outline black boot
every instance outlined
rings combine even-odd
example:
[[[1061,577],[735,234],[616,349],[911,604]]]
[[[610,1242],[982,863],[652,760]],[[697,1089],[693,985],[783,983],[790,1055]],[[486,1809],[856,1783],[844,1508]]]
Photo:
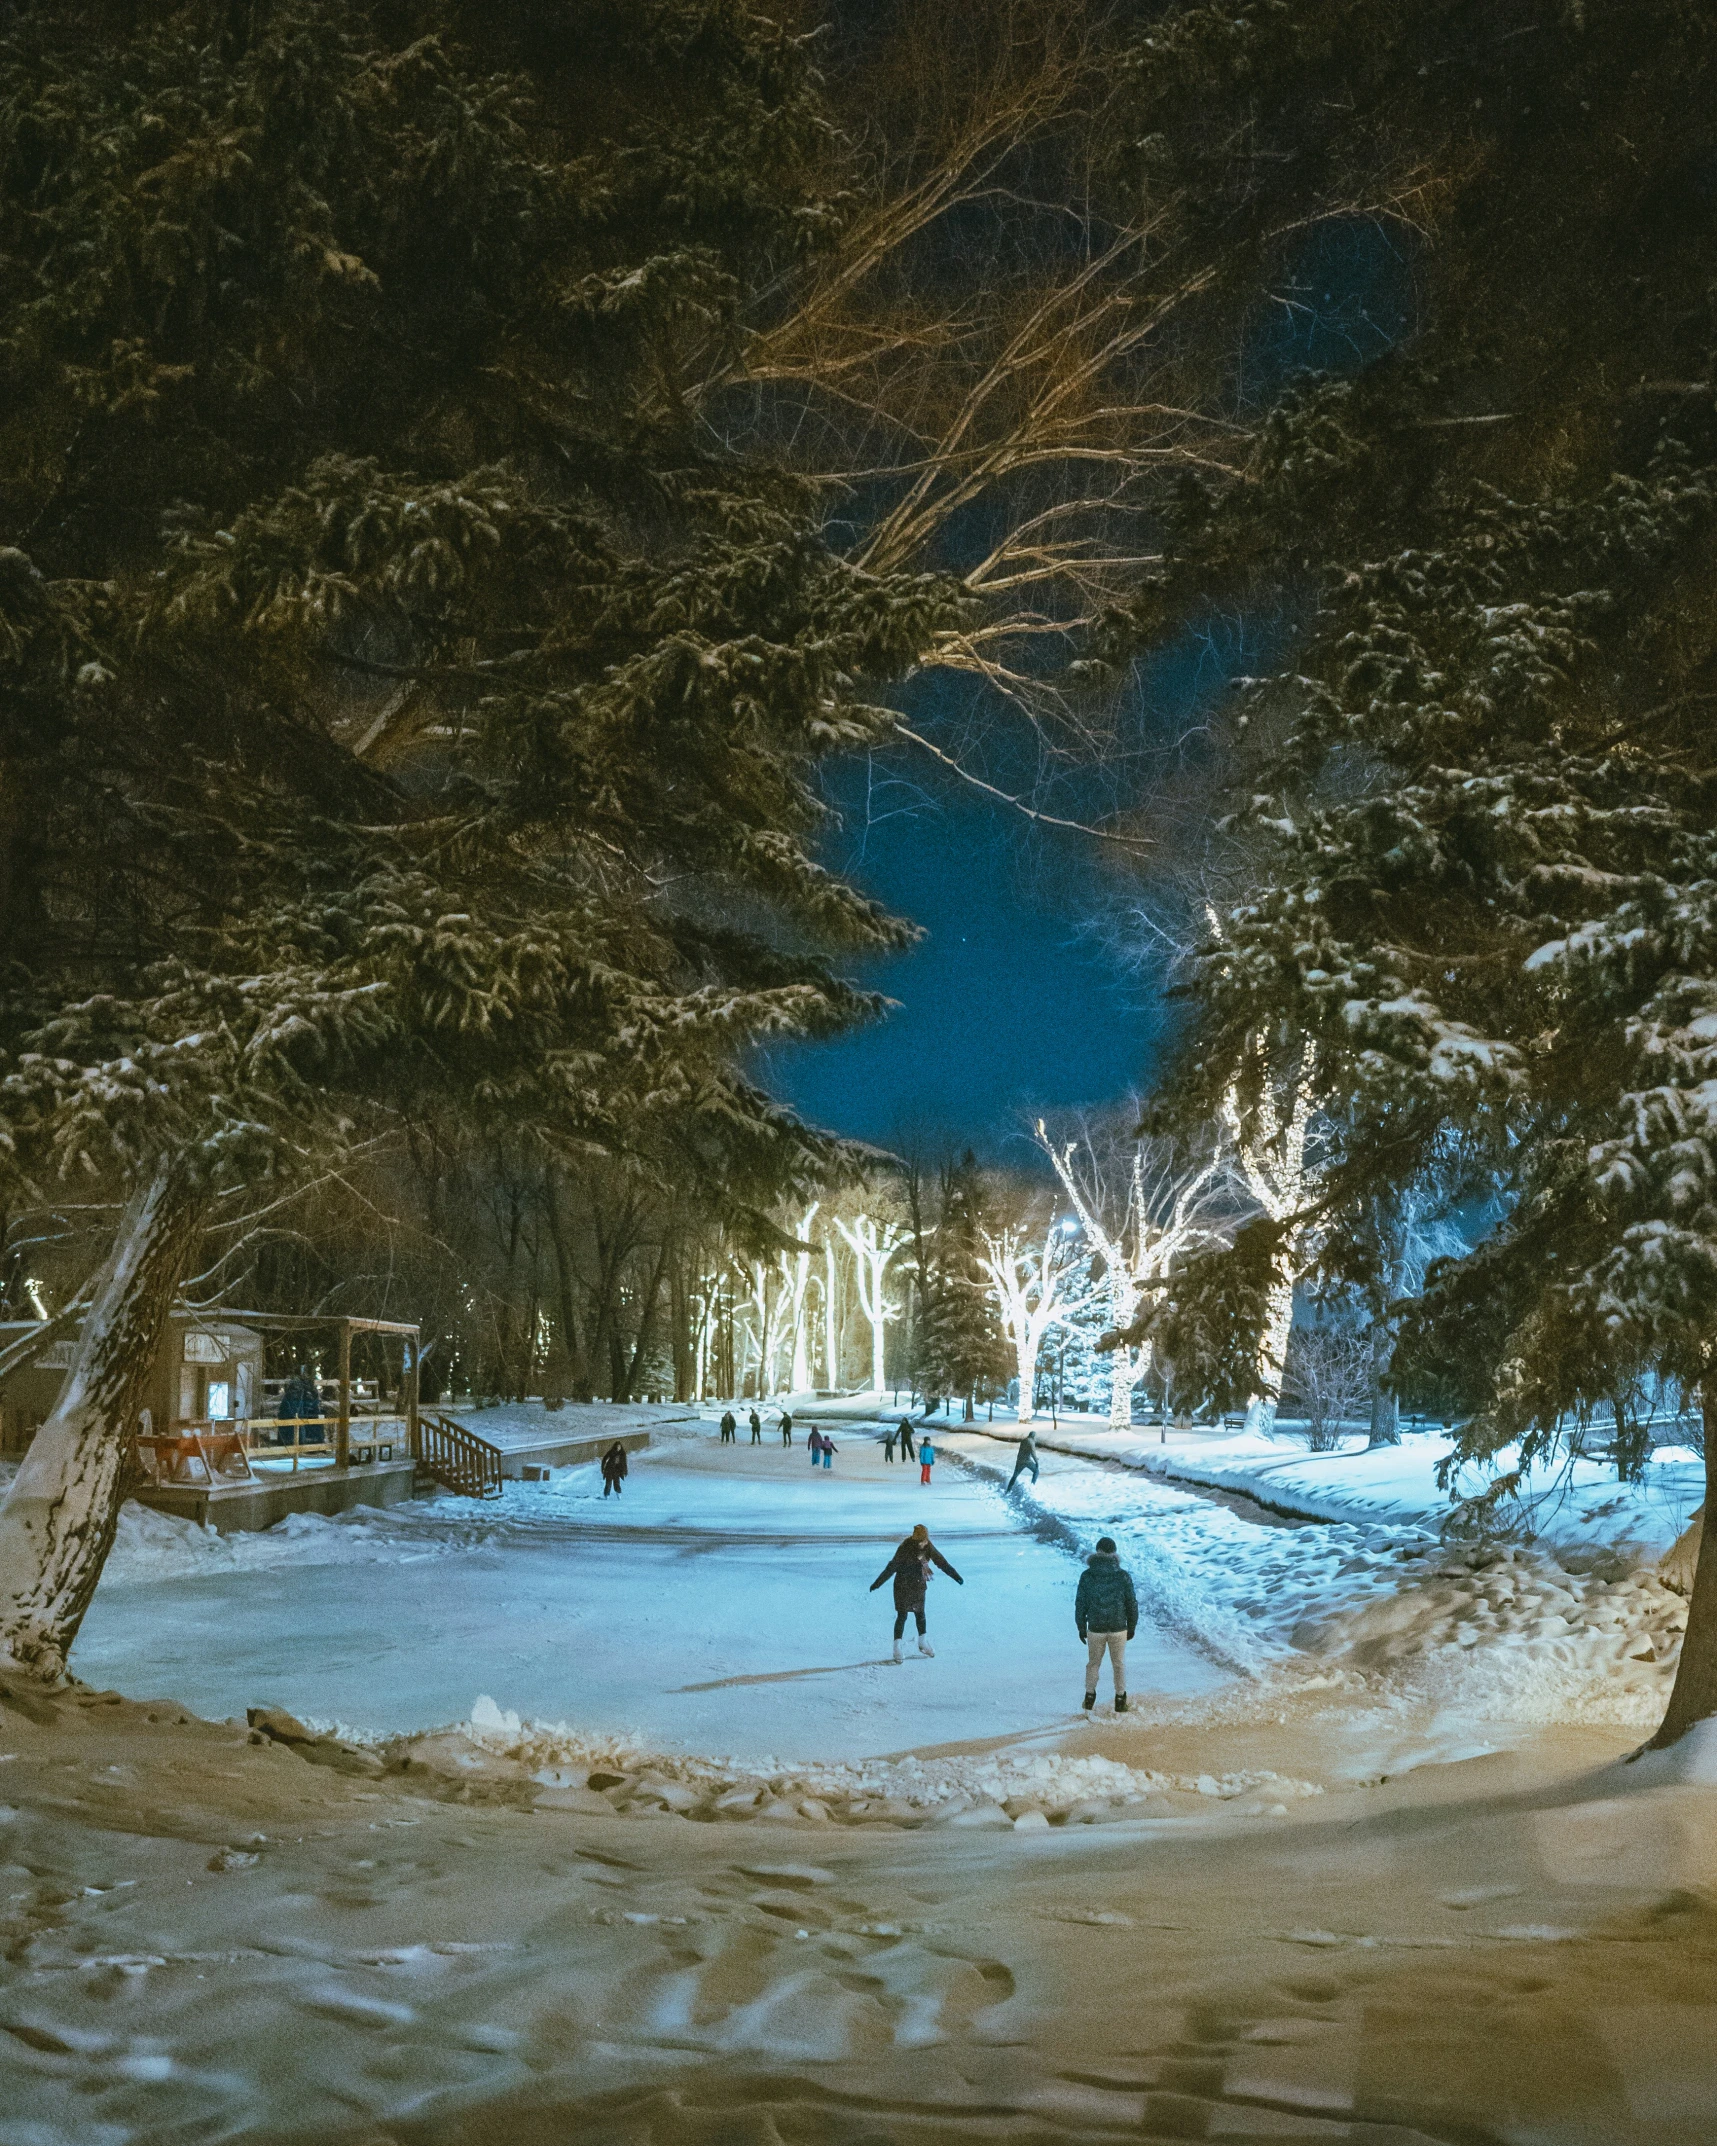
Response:
[[[1089,1711],[1094,1708],[1096,1696],[1095,1692],[1086,1692],[1082,1702],[1084,1710]]]
[[[1127,1695],[1124,1691],[1116,1694],[1114,1708],[1116,1715],[1127,1713],[1128,1709],[1128,1700]]]

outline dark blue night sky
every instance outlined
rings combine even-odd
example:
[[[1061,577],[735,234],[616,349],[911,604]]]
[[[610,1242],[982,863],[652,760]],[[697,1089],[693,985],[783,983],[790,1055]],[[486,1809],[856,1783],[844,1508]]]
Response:
[[[865,824],[865,773],[858,772],[842,838],[834,846],[867,890],[924,927],[928,936],[916,950],[871,965],[864,980],[901,1003],[883,1022],[838,1042],[773,1053],[771,1083],[813,1121],[890,1148],[916,1131],[933,1139],[945,1134],[996,1155],[1009,1142],[1024,1107],[1102,1104],[1148,1081],[1162,1015],[1143,986],[1084,932],[1068,872],[1032,872],[1021,853],[1019,816],[976,795],[924,795],[899,782],[885,791],[884,816]],[[1077,877],[1081,837],[1067,834],[1068,863]]]
[[[927,931],[916,951],[871,965],[860,980],[901,1002],[882,1022],[835,1043],[778,1050],[764,1060],[765,1081],[817,1124],[891,1148],[910,1141],[969,1143],[994,1160],[1018,1145],[1028,1110],[1103,1105],[1154,1084],[1172,1021],[1158,989],[1091,931],[1088,919],[1113,906],[1116,887],[1086,836],[1029,833],[1019,815],[915,761],[837,769],[829,789],[842,823],[825,847],[826,861]],[[1397,236],[1369,218],[1335,220],[1308,234],[1252,312],[1235,353],[1234,404],[1255,414],[1301,372],[1355,373],[1378,359],[1408,331],[1413,312],[1412,265]],[[1292,628],[1285,610],[1206,626],[1140,664],[1128,693],[1111,765],[1065,778],[1045,801],[1051,810],[1090,819],[1140,801],[1179,754],[1196,753],[1200,713],[1235,674],[1283,659]],[[1032,770],[1011,762],[1006,722],[973,725],[947,687],[923,681],[907,704],[915,723],[1011,792],[1033,789]]]

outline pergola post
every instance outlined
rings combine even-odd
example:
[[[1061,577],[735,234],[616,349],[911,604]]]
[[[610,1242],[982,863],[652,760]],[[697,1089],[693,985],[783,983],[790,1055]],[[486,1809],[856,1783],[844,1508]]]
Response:
[[[413,1460],[419,1456],[419,1440],[418,1417],[419,1413],[421,1340],[419,1329],[413,1328],[406,1345],[409,1362],[409,1371],[405,1383],[405,1400],[407,1419],[408,1451]]]
[[[352,1326],[350,1320],[341,1320],[340,1325],[336,1453],[336,1465],[343,1470],[350,1466],[351,1370]]]

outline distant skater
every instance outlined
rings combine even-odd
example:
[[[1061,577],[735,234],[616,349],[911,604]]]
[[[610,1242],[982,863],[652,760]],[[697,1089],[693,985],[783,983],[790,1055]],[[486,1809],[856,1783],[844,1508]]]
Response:
[[[749,1423],[751,1435],[750,1443],[754,1445],[762,1444],[762,1428],[761,1419],[757,1410],[753,1407],[749,1412]]]
[[[615,1440],[603,1457],[601,1463],[601,1471],[604,1484],[604,1499],[612,1493],[617,1496],[622,1494],[624,1480],[628,1472],[628,1455],[621,1441]]]
[[[828,1434],[823,1434],[821,1438],[821,1451],[822,1465],[826,1471],[830,1469],[833,1455],[839,1450]]]
[[[790,1413],[783,1411],[780,1421],[780,1425],[782,1444],[784,1448],[791,1448],[793,1441],[793,1420]]]
[[[921,1467],[921,1484],[927,1486],[932,1482],[932,1470],[936,1456],[930,1435],[926,1432],[919,1441],[917,1456]]]
[[[1103,1653],[1107,1650],[1111,1664],[1116,1714],[1128,1711],[1125,1662],[1125,1643],[1135,1635],[1138,1615],[1136,1595],[1130,1573],[1120,1564],[1114,1538],[1101,1537],[1078,1582],[1074,1615],[1080,1639],[1087,1643],[1088,1653],[1083,1708],[1089,1712],[1094,1706]]]
[[[899,1434],[902,1461],[909,1462],[914,1459],[913,1426],[910,1416],[903,1418],[899,1426]]]
[[[1029,1469],[1034,1484],[1038,1482],[1040,1466],[1034,1430],[1028,1430],[1018,1444],[1013,1472],[1007,1487],[1011,1491],[1021,1474]]]
[[[736,1419],[731,1410],[726,1410],[720,1420],[721,1443],[736,1443]]]
[[[812,1469],[817,1467],[820,1456],[822,1437],[821,1430],[814,1426],[808,1435],[806,1445]]]
[[[890,1428],[886,1433],[883,1441],[885,1462],[892,1463],[895,1457],[895,1444],[898,1433],[897,1428]]]
[[[868,1591],[875,1591],[892,1576],[895,1617],[892,1660],[898,1664],[902,1659],[902,1639],[908,1614],[916,1620],[918,1652],[932,1658],[935,1651],[926,1635],[925,1595],[933,1564],[963,1587],[963,1579],[935,1547],[925,1526],[919,1523],[901,1544]]]

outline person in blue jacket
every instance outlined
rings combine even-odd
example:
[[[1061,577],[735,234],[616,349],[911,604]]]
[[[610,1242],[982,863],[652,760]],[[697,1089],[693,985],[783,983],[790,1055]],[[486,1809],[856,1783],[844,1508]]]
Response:
[[[1117,1714],[1127,1712],[1125,1645],[1136,1633],[1138,1610],[1132,1577],[1120,1563],[1114,1538],[1101,1537],[1079,1580],[1074,1610],[1079,1638],[1087,1644],[1088,1655],[1083,1706],[1088,1711],[1094,1707],[1103,1652],[1109,1652],[1114,1688],[1114,1709]]]

